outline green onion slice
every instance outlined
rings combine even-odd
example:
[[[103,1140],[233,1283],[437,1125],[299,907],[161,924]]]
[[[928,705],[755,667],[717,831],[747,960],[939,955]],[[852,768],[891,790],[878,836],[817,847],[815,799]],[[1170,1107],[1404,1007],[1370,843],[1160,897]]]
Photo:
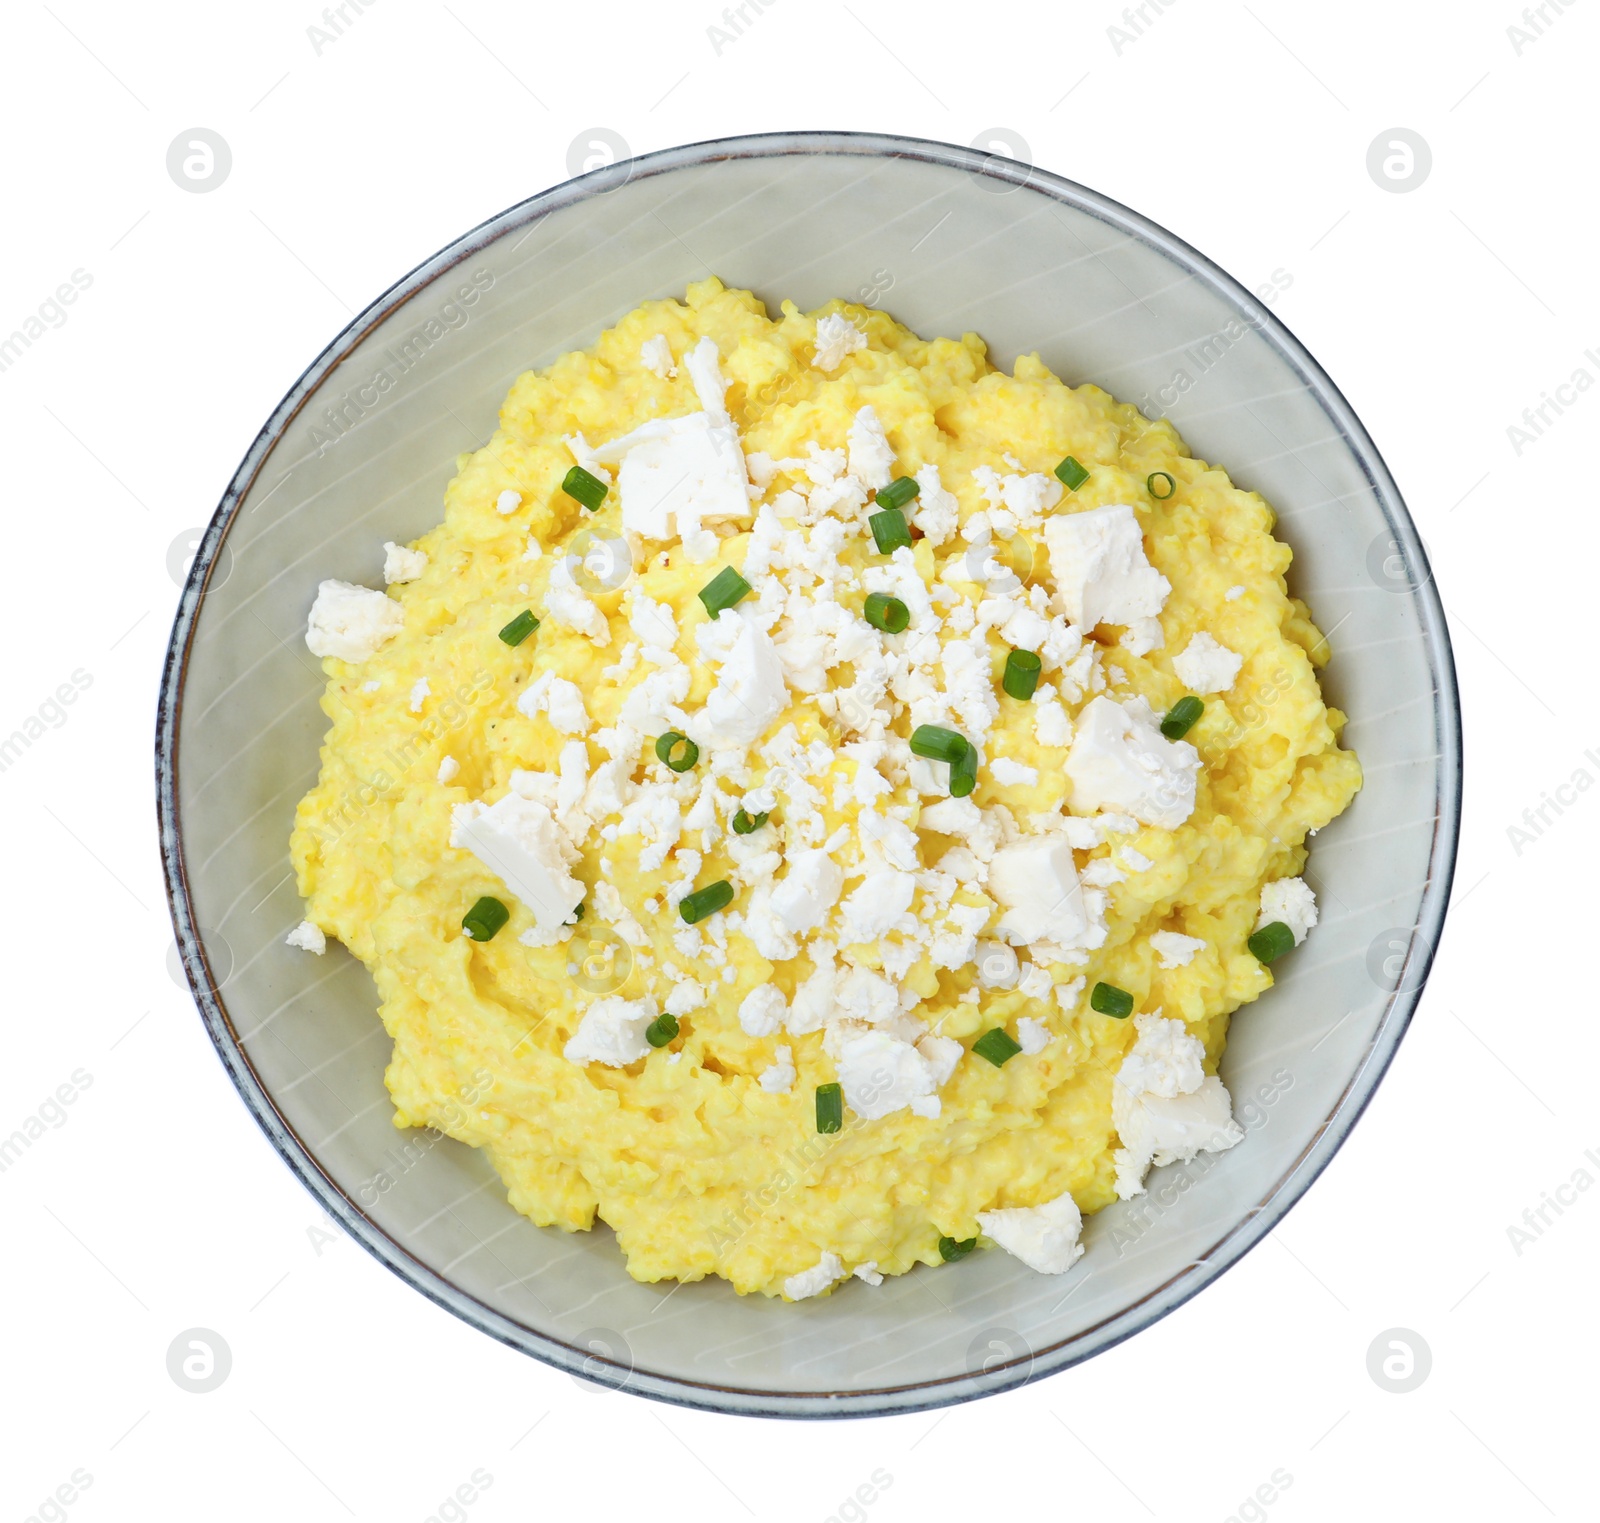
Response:
[[[1176,488],[1174,476],[1159,470],[1147,477],[1147,488],[1152,496],[1160,500],[1164,500],[1172,496]]]
[[[724,908],[735,897],[732,885],[726,880],[720,880],[687,895],[679,903],[679,914],[687,924],[693,924]]]
[[[864,614],[867,622],[876,628],[891,633],[900,633],[907,628],[909,621],[909,610],[904,602],[886,593],[876,592],[869,595],[865,602]]]
[[[1037,687],[1042,667],[1041,657],[1036,653],[1014,648],[1008,654],[1002,678],[1003,689],[1011,697],[1026,701],[1032,698]]]
[[[982,1057],[998,1068],[1022,1051],[1020,1046],[1002,1027],[995,1027],[986,1032],[975,1041],[971,1049],[975,1055]]]
[[[480,897],[463,918],[462,927],[467,936],[476,941],[485,942],[490,941],[509,919],[509,910],[503,902],[492,896]]]
[[[732,607],[752,591],[751,584],[733,567],[724,567],[698,594],[709,615],[714,619],[725,609]]]
[[[974,1250],[977,1239],[956,1240],[948,1236],[943,1236],[939,1239],[938,1246],[942,1261],[953,1262],[962,1258]]]
[[[765,824],[770,816],[770,811],[762,811],[753,817],[741,808],[734,813],[732,827],[735,833],[741,835],[751,834]]]
[[[1075,457],[1068,455],[1054,468],[1054,475],[1070,490],[1075,490],[1089,479],[1090,473]]]
[[[975,747],[968,743],[962,756],[950,765],[949,784],[951,796],[958,798],[965,797],[972,793],[975,787],[977,772],[978,753]]]
[[[1132,1013],[1134,1006],[1134,998],[1132,994],[1115,986],[1097,981],[1091,993],[1090,1004],[1093,1011],[1122,1020]]]
[[[499,639],[509,646],[514,647],[518,645],[539,627],[540,621],[530,610],[524,610],[499,631]]]
[[[1171,707],[1160,723],[1160,732],[1170,740],[1180,740],[1201,717],[1204,709],[1204,701],[1193,695],[1186,695]]]
[[[920,491],[919,483],[915,479],[901,476],[877,491],[875,501],[880,509],[900,509],[917,497]]]
[[[907,521],[899,508],[892,507],[869,515],[868,523],[879,553],[890,554],[897,548],[910,546],[913,542]]]
[[[656,756],[674,772],[685,772],[696,764],[699,754],[699,747],[680,732],[668,731],[656,739],[654,746]]]
[[[1272,922],[1257,930],[1247,939],[1248,950],[1263,964],[1269,964],[1295,946],[1294,936],[1290,927],[1283,922]]]
[[[843,1111],[842,1087],[838,1082],[819,1085],[815,1092],[815,1106],[816,1128],[818,1133],[837,1133],[842,1129]]]
[[[669,1013],[663,1013],[649,1023],[645,1032],[646,1039],[652,1048],[659,1048],[665,1046],[679,1034],[679,1023],[676,1017]]]
[[[953,764],[963,756],[969,747],[966,739],[957,732],[942,727],[924,724],[915,728],[910,739],[910,748],[913,754],[924,758]]]
[[[608,493],[607,485],[582,467],[574,465],[563,479],[561,490],[592,512],[598,510]]]

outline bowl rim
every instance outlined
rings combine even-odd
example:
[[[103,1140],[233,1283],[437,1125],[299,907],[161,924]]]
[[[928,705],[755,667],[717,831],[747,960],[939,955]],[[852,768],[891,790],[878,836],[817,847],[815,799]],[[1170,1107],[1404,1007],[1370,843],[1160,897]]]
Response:
[[[345,326],[297,378],[248,448],[208,524],[180,597],[161,676],[155,738],[157,818],[165,888],[183,968],[210,1038],[234,1087],[278,1154],[334,1220],[374,1257],[428,1299],[493,1338],[576,1377],[688,1408],[753,1416],[807,1418],[885,1415],[933,1410],[1014,1388],[1071,1367],[1128,1339],[1184,1304],[1242,1258],[1290,1211],[1340,1148],[1392,1062],[1427,980],[1449,903],[1457,853],[1463,785],[1461,720],[1451,640],[1427,556],[1387,464],[1340,390],[1273,311],[1205,256],[1159,225],[1098,192],[1020,160],[932,140],[872,132],[794,130],[705,140],[618,161],[530,196],[477,225],[397,280]],[[1205,1251],[1144,1296],[1066,1339],[985,1370],[850,1392],[782,1392],[652,1373],[579,1348],[497,1312],[413,1256],[332,1179],[277,1106],[242,1045],[212,972],[190,898],[178,793],[180,724],[188,662],[201,605],[237,512],[289,426],[331,371],[373,328],[447,272],[507,234],[628,182],[724,160],[810,155],[912,159],[1037,190],[1158,251],[1204,282],[1270,344],[1316,399],[1358,464],[1417,583],[1413,587],[1430,671],[1437,756],[1434,824],[1429,869],[1403,967],[1365,1051],[1315,1134],[1258,1200]]]

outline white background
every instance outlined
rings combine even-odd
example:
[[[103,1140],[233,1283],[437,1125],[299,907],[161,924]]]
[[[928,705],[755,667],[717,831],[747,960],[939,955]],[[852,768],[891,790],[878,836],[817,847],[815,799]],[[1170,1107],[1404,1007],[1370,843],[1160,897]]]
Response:
[[[1586,790],[1519,849],[1507,830],[1580,769],[1600,780],[1592,659],[1595,391],[1519,450],[1507,430],[1580,367],[1600,380],[1593,213],[1595,10],[1544,7],[1543,36],[1514,39],[1515,1],[1449,7],[1184,0],[1115,38],[1113,4],[934,10],[905,0],[778,0],[717,52],[711,0],[539,8],[487,0],[381,0],[316,51],[311,0],[233,6],[55,1],[8,10],[0,336],[81,269],[93,284],[0,378],[7,626],[0,733],[24,723],[75,670],[93,683],[0,778],[12,931],[0,1135],[23,1123],[81,1068],[92,1082],[1,1178],[5,1370],[0,1519],[27,1519],[77,1469],[93,1482],[45,1518],[425,1520],[478,1469],[493,1480],[456,1513],[479,1523],[589,1509],[659,1520],[828,1519],[879,1470],[872,1523],[991,1509],[1099,1519],[1591,1518],[1598,1191],[1580,1192],[1517,1245],[1507,1230],[1579,1171],[1600,1180],[1591,901],[1600,798]],[[567,176],[569,145],[599,124],[641,151],[724,134],[801,127],[868,127],[967,143],[999,127],[1022,135],[1036,161],[1151,215],[1253,286],[1281,268],[1293,278],[1275,308],[1344,389],[1389,460],[1428,544],[1453,627],[1465,705],[1468,805],[1454,909],[1418,1019],[1366,1117],[1325,1175],[1273,1236],[1191,1305],[1087,1366],[944,1414],[814,1426],[719,1418],[583,1389],[438,1311],[321,1220],[237,1100],[169,963],[150,759],[157,674],[177,594],[168,547],[207,518],[248,442],[305,363],[374,295],[473,223]],[[209,1395],[182,1389],[167,1373],[168,1344],[194,1326],[215,1330],[233,1351],[229,1377]],[[234,159],[225,184],[194,195],[168,177],[167,145],[193,126],[221,133]],[[1433,156],[1425,182],[1396,194],[1368,175],[1368,145],[1396,126],[1422,134]],[[1432,1350],[1429,1378],[1400,1395],[1368,1375],[1368,1346],[1397,1326]]]

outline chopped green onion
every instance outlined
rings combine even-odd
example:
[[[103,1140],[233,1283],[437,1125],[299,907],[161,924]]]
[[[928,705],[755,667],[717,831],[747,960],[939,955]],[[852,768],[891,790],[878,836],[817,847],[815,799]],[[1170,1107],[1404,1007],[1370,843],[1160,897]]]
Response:
[[[878,490],[876,494],[876,504],[881,509],[900,509],[919,495],[920,485],[915,479],[908,477],[901,477],[894,480],[887,486]]]
[[[539,627],[540,621],[530,610],[524,610],[499,631],[499,639],[509,646],[514,647],[518,645]]]
[[[645,1032],[646,1039],[652,1048],[659,1048],[665,1046],[679,1034],[679,1023],[676,1017],[669,1013],[663,1013],[649,1023]]]
[[[928,759],[953,763],[959,760],[968,749],[968,742],[958,733],[942,727],[924,724],[915,728],[910,739],[910,748],[914,755]]]
[[[976,748],[968,742],[962,757],[951,764],[949,782],[951,796],[957,798],[966,797],[974,791],[976,781],[978,756]]]
[[[816,1129],[818,1133],[838,1133],[842,1128],[843,1110],[842,1087],[838,1082],[819,1085],[815,1092],[815,1107]]]
[[[698,594],[710,617],[717,618],[721,611],[732,607],[752,591],[751,586],[739,572],[731,567],[724,567]]]
[[[685,772],[696,764],[699,754],[699,747],[680,732],[668,731],[656,739],[654,746],[656,756],[674,772]]]
[[[1042,667],[1042,660],[1037,653],[1014,648],[1008,655],[1002,677],[1003,690],[1011,697],[1026,701],[1032,698],[1037,687]]]
[[[986,1032],[975,1041],[971,1049],[974,1054],[983,1058],[998,1068],[1022,1051],[1020,1046],[1002,1027],[995,1027]]]
[[[607,485],[582,467],[575,465],[568,471],[562,483],[561,490],[592,512],[598,510],[608,493]]]
[[[1151,474],[1147,479],[1147,488],[1152,496],[1160,500],[1164,500],[1172,496],[1176,488],[1176,483],[1174,477],[1168,473],[1159,471]],[[1165,489],[1160,489],[1157,483],[1165,483]]]
[[[576,924],[584,918],[585,910],[585,905],[581,900],[571,913],[565,924]]]
[[[476,941],[490,941],[509,919],[509,910],[503,902],[493,896],[483,896],[476,902],[463,918],[462,927],[467,936]]]
[[[741,807],[735,814],[732,821],[732,827],[735,833],[741,835],[751,834],[765,824],[770,816],[770,811],[763,811],[752,817]]]
[[[913,542],[909,527],[900,508],[890,508],[871,514],[868,521],[878,552],[884,554],[891,554],[897,548],[910,546]]]
[[[909,610],[904,602],[888,594],[877,592],[867,596],[864,612],[867,622],[876,628],[891,633],[900,633],[907,628],[909,621]]]
[[[1247,943],[1248,949],[1263,964],[1269,964],[1295,946],[1293,931],[1285,922],[1274,921],[1260,928],[1249,937]]]
[[[964,1257],[976,1247],[976,1238],[965,1240],[956,1240],[948,1236],[943,1236],[939,1239],[938,1246],[942,1261],[953,1262]]]
[[[687,895],[679,903],[679,914],[687,924],[693,924],[720,910],[732,901],[734,894],[731,884],[726,880],[720,880]]]
[[[1104,982],[1097,982],[1091,993],[1090,1004],[1094,1011],[1114,1018],[1123,1019],[1130,1015],[1134,1007],[1133,994]]]
[[[1201,717],[1204,709],[1204,702],[1196,696],[1186,695],[1171,707],[1160,723],[1161,734],[1172,740],[1181,739]]]
[[[1054,475],[1070,490],[1075,490],[1089,479],[1090,473],[1075,457],[1068,455],[1054,468]]]

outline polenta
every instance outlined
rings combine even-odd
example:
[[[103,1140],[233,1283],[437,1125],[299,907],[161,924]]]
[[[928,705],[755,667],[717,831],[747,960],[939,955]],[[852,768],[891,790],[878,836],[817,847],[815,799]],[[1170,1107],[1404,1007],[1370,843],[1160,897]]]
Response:
[[[327,678],[320,780],[298,806],[291,851],[308,912],[289,940],[313,953],[334,936],[371,970],[394,1051],[386,1076],[399,1127],[433,1126],[489,1153],[515,1208],[543,1228],[611,1226],[638,1280],[725,1278],[739,1291],[800,1298],[999,1246],[1042,1273],[1063,1272],[1080,1252],[1081,1215],[1142,1191],[1147,1168],[1241,1140],[1217,1068],[1232,1011],[1270,987],[1269,961],[1303,941],[1318,912],[1301,874],[1307,836],[1344,810],[1361,779],[1315,676],[1329,648],[1283,580],[1291,559],[1268,504],[1189,452],[1175,431],[1093,386],[1067,387],[1033,354],[997,371],[978,336],[924,341],[882,312],[840,303],[770,319],[756,297],[710,279],[630,313],[589,348],[516,379],[489,444],[459,459],[441,524],[410,546],[386,545],[385,590],[323,582],[307,630]]]

